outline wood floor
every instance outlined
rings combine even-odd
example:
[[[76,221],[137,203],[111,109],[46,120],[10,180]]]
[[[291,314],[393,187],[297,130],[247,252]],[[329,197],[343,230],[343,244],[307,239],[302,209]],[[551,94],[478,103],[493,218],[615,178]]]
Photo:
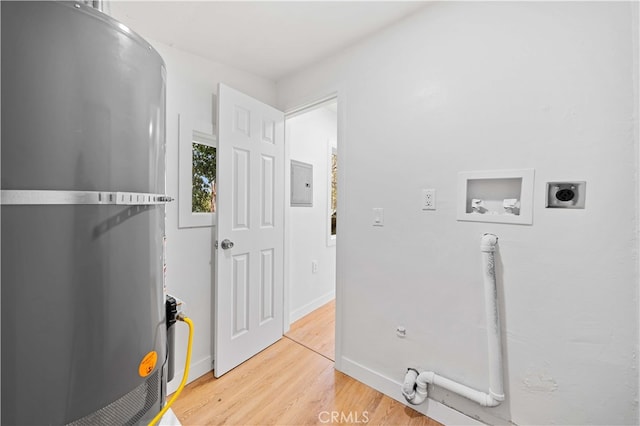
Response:
[[[324,356],[332,361],[335,361],[335,299],[292,324],[290,330],[285,336],[290,339]]]
[[[335,370],[331,360],[334,356],[333,339],[327,336],[335,330],[333,326],[318,327],[319,321],[306,317],[291,325],[291,337],[285,337],[217,380],[209,373],[188,385],[172,407],[183,426],[200,425],[310,425],[333,424],[409,425],[436,426],[440,424],[401,404],[365,385]],[[334,307],[326,306],[309,315],[324,316]],[[326,334],[322,335],[321,329],[326,329]]]

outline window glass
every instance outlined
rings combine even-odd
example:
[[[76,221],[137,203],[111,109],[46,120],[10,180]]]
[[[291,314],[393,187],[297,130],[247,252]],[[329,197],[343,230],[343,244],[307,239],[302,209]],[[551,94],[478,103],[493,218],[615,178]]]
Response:
[[[216,172],[216,148],[212,146],[207,145],[196,142],[192,142],[192,213],[211,213],[216,212],[216,186],[215,182]]]
[[[331,234],[332,236],[336,235],[337,213],[337,153],[335,148],[333,148],[331,156],[331,171],[330,169],[331,177],[331,219]]]

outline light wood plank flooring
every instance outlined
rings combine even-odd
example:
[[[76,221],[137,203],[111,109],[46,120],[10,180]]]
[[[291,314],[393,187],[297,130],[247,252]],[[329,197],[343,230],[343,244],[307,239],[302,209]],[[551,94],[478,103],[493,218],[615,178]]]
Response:
[[[311,331],[304,331],[302,325],[294,323],[298,335],[313,337],[303,345],[285,337],[257,355],[218,379],[208,374],[189,384],[171,408],[184,426],[199,425],[306,425],[339,424],[396,425],[415,425],[436,426],[440,424],[401,404],[365,385],[335,370],[333,363],[326,354],[333,358],[334,351],[326,336],[322,338]],[[312,318],[303,318],[312,328],[319,323]],[[317,347],[320,352],[316,352],[307,346]],[[318,315],[327,314],[321,310]]]
[[[335,299],[300,319],[292,324],[290,330],[285,336],[298,343],[324,356],[332,361],[335,361]]]

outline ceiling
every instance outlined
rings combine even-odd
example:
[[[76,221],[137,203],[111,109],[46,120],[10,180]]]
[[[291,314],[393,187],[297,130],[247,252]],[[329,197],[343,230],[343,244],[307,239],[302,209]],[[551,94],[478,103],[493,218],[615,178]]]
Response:
[[[111,15],[143,36],[218,62],[276,81],[289,74],[334,54],[417,11],[425,6],[426,2],[416,1],[254,1],[111,1],[110,6]]]

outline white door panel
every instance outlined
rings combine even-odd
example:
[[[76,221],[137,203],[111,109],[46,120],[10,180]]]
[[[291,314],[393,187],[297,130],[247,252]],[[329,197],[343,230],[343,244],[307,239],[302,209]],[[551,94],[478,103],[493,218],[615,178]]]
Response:
[[[216,252],[214,368],[217,378],[281,338],[283,309],[284,177],[284,113],[220,83],[218,92],[217,221],[217,238],[219,242]],[[220,243],[225,239],[233,242],[233,248],[224,249]]]

